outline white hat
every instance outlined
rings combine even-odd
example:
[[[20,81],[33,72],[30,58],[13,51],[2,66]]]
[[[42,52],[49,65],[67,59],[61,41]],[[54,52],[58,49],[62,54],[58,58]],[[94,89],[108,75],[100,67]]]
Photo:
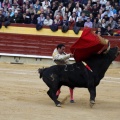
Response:
[[[107,5],[106,10],[110,10],[110,9]]]
[[[12,10],[12,8],[7,8],[10,10]]]
[[[16,11],[15,9],[15,13],[18,13],[17,9]]]

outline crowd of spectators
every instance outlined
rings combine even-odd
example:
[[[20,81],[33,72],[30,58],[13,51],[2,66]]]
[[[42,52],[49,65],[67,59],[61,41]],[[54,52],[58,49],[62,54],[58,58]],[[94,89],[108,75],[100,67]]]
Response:
[[[120,0],[0,0],[0,23],[8,21],[11,23],[33,24],[38,24],[46,26],[51,26],[49,25],[55,24],[59,26],[61,26],[64,24],[68,26],[86,27],[86,26],[92,28],[97,28],[96,33],[102,35],[107,35],[111,36],[115,33],[113,33],[113,29],[119,29],[120,31]]]

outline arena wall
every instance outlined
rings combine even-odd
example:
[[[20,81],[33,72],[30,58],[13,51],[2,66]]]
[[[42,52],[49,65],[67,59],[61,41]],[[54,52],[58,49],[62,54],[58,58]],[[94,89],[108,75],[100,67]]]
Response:
[[[64,43],[66,46],[66,52],[70,52],[69,47],[78,39],[82,32],[82,28],[80,31],[78,35],[76,35],[73,31],[71,27],[67,33],[63,33],[59,27],[59,30],[56,32],[52,32],[49,28],[49,27],[42,28],[42,30],[38,31],[36,29],[34,25],[15,24],[13,24],[6,28],[3,26],[0,30],[0,55],[6,57],[8,56],[15,57],[14,59],[16,60],[16,57],[21,58],[21,57],[25,58],[26,57],[38,59],[44,59],[46,58],[51,59],[51,55],[53,51],[57,44],[62,43]],[[103,37],[109,39],[110,43],[111,43],[111,47],[115,46],[119,46],[120,48],[120,37],[110,36],[105,36]],[[120,61],[120,57],[119,56],[116,60],[116,61]],[[18,60],[19,62],[19,59]]]

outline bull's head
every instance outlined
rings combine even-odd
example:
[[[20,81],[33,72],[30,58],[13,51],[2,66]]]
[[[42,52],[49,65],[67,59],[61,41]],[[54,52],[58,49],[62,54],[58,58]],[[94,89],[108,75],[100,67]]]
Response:
[[[110,56],[113,60],[120,54],[119,47],[113,47],[115,48],[110,48],[108,52],[109,53],[105,53],[107,54],[111,55]]]

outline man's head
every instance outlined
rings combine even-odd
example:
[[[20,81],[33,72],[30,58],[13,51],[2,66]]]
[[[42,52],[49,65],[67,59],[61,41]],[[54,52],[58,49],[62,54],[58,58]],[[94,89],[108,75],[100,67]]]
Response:
[[[61,54],[65,52],[65,45],[63,44],[59,44],[57,45],[57,49],[59,53],[60,54]]]

